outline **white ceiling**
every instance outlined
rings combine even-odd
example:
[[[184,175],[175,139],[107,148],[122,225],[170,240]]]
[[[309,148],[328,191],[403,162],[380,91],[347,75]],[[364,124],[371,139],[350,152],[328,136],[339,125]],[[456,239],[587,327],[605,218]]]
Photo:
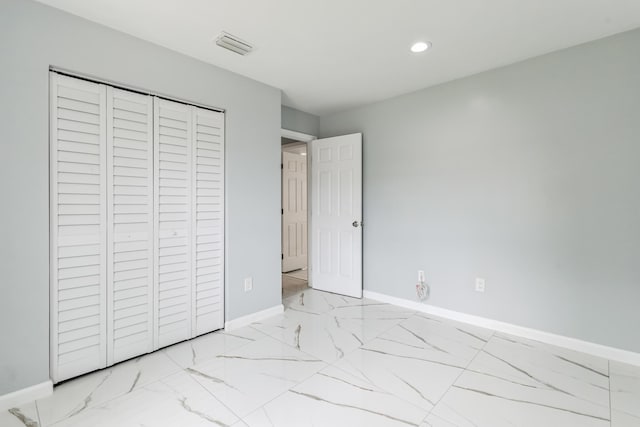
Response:
[[[311,113],[322,115],[402,94],[627,30],[640,27],[640,0],[40,0],[41,2],[282,89],[284,104]],[[255,45],[255,51],[245,58],[215,46],[214,39],[222,31],[227,31]],[[434,47],[426,53],[418,55],[409,53],[409,46],[416,40],[431,40]]]

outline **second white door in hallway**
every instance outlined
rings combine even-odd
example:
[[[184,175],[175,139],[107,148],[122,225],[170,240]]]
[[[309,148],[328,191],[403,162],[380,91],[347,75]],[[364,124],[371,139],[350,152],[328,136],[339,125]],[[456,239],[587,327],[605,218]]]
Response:
[[[307,157],[301,154],[283,151],[282,156],[282,271],[286,272],[306,268],[307,263]]]

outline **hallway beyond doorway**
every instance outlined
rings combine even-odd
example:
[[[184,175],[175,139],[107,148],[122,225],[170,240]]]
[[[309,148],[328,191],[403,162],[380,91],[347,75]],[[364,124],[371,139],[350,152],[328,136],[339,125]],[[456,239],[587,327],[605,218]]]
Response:
[[[295,294],[308,288],[308,278],[307,273],[309,272],[305,269],[299,269],[301,270],[296,270],[282,274],[282,296],[283,300]]]

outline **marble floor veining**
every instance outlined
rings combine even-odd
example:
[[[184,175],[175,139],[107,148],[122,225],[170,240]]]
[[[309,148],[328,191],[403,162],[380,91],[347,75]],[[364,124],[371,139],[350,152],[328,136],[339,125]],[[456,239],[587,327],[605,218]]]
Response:
[[[53,395],[0,413],[0,427],[26,426],[231,426],[235,427],[330,426],[500,427],[504,426],[569,427],[640,427],[640,367],[623,364],[370,300],[352,298],[306,289],[284,300],[285,313],[237,330],[211,333],[55,386]]]

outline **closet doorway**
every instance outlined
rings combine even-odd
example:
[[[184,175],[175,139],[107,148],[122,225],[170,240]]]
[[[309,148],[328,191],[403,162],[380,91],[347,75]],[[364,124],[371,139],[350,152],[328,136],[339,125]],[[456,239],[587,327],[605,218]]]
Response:
[[[109,84],[66,75],[51,71],[50,76],[50,264],[51,308],[50,313],[51,375],[55,383],[132,358],[223,327],[224,323],[224,112],[139,91],[119,88]]]

